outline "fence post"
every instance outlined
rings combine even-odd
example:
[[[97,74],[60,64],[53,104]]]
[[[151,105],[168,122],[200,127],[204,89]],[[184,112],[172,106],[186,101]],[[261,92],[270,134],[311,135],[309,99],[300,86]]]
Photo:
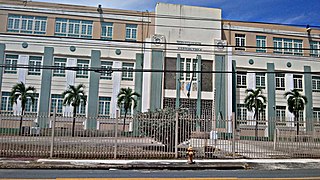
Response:
[[[114,159],[118,158],[117,157],[117,145],[118,141],[117,143],[118,137],[118,126],[119,114],[119,110],[116,110],[116,117],[115,122],[116,120],[115,125],[115,137],[114,152]]]
[[[55,107],[54,112],[53,117],[54,115],[53,120],[51,127],[52,130],[51,135],[51,139],[50,154],[50,158],[53,158],[54,141],[55,132],[55,128],[56,114],[56,109]]]
[[[176,111],[175,122],[175,158],[178,158],[178,128],[179,128],[178,126],[179,122],[178,124],[179,118],[179,113],[180,112]]]
[[[235,135],[236,131],[235,130],[236,126],[235,117],[235,112],[232,112],[232,155],[234,159],[235,157]]]

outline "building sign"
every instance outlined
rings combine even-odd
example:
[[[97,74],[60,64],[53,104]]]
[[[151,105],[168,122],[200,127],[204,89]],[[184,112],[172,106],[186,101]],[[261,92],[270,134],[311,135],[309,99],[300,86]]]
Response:
[[[180,44],[186,45],[189,46],[195,45],[197,46],[201,45],[201,42],[184,41],[181,41],[177,40],[177,43]],[[180,50],[191,51],[202,51],[202,48],[197,48],[182,46],[178,46],[179,51]]]

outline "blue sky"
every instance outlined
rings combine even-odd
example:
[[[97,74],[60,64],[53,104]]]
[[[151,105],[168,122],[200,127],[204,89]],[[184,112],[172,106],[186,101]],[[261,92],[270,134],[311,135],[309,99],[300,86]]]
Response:
[[[154,11],[154,9],[156,2],[164,2],[168,3],[190,5],[207,7],[222,8],[222,15],[224,19],[247,21],[268,22],[277,23],[306,25],[307,24],[316,26],[320,26],[320,0],[76,0],[78,1],[70,0],[33,0],[35,1],[50,2],[83,5],[96,6],[100,3],[103,7],[134,10],[141,11]]]

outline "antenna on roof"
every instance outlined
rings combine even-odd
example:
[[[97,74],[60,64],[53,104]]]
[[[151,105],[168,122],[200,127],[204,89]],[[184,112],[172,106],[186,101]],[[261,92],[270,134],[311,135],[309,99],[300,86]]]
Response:
[[[97,10],[101,15],[103,12],[101,4],[99,4]]]
[[[26,6],[28,2],[32,2],[32,0],[23,0],[24,7],[25,6]]]

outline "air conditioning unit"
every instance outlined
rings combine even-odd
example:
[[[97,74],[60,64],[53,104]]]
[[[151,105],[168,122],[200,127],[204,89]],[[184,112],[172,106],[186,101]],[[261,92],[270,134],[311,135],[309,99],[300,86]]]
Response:
[[[224,40],[215,39],[214,42],[214,51],[223,52],[225,52],[227,49],[227,42]]]
[[[155,48],[164,48],[165,46],[165,37],[164,35],[156,34],[154,36],[153,34],[151,41],[152,39],[152,46]]]

